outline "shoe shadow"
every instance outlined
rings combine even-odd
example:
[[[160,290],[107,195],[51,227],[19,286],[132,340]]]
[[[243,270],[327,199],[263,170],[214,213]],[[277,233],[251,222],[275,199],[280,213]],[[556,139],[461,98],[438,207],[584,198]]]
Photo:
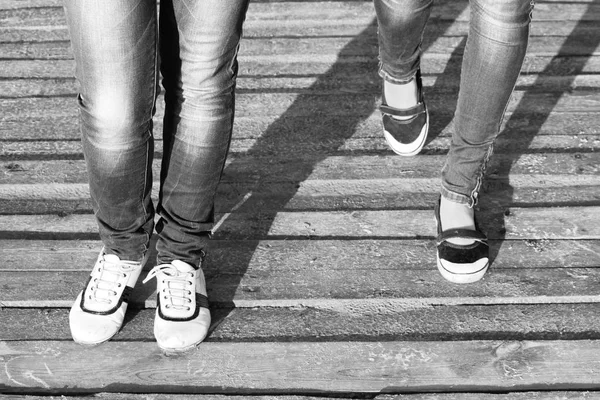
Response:
[[[587,9],[563,43],[560,49],[537,76],[535,80],[528,88],[512,113],[507,120],[504,128],[499,137],[505,145],[498,146],[486,175],[483,186],[482,206],[490,218],[484,223],[488,236],[496,238],[491,245],[491,261],[495,260],[506,238],[506,221],[510,207],[548,207],[573,204],[562,204],[552,200],[552,195],[545,196],[541,193],[535,197],[521,197],[515,194],[515,188],[511,185],[509,177],[523,155],[540,152],[530,148],[535,137],[541,132],[544,125],[548,123],[553,111],[565,93],[571,92],[575,85],[575,80],[578,75],[584,74],[584,68],[600,45],[600,28],[595,21],[600,0],[596,0],[587,4]],[[568,148],[563,149],[552,148],[548,152],[578,155],[587,150]],[[573,131],[565,134],[577,134],[580,130],[575,127]],[[522,76],[528,76],[526,64]],[[535,24],[535,10],[532,25]],[[535,62],[534,57],[530,57],[531,62]],[[540,193],[545,189],[540,186]]]

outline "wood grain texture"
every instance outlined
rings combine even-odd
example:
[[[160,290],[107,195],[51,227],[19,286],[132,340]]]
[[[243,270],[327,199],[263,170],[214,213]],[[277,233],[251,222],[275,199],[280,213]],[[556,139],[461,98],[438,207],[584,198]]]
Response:
[[[445,161],[445,155],[429,155],[416,158],[407,158],[388,155],[341,154],[335,155],[320,153],[305,153],[303,158],[288,157],[284,160],[276,160],[266,147],[246,154],[231,154],[227,160],[222,182],[244,182],[256,185],[268,182],[290,182],[297,183],[307,180],[334,180],[338,179],[355,180],[359,179],[422,178],[439,179],[439,173]],[[522,175],[526,174],[545,175],[550,182],[554,174],[575,176],[580,175],[597,176],[600,171],[600,153],[575,152],[571,153],[538,153],[496,154],[490,161],[487,174],[492,178],[505,178],[513,174]],[[84,160],[76,160],[22,160],[0,161],[0,184],[35,183],[87,183],[87,174]],[[154,161],[153,168],[154,177],[160,170],[160,159]],[[340,142],[333,140],[334,152]]]
[[[264,240],[258,241],[212,240],[202,269],[209,275],[250,273],[254,271],[267,276],[270,272],[291,273],[334,270],[344,271],[348,274],[357,269],[384,270],[394,271],[403,270],[428,270],[435,266],[435,249],[433,241],[429,239],[399,240],[382,239],[357,239],[353,240]],[[544,240],[527,239],[523,240],[490,241],[491,252],[494,256],[493,268],[500,270],[514,270],[572,268],[592,269],[599,266],[600,258],[600,242],[596,240]],[[102,246],[100,240],[0,240],[0,270],[33,274],[37,271],[89,272]],[[150,257],[154,259],[154,248],[150,246],[153,252]],[[151,262],[145,268],[150,269]]]
[[[104,399],[168,399],[265,400],[316,400],[330,397],[393,400],[599,399],[599,326],[600,207],[600,125],[598,119],[600,84],[600,5],[597,0],[546,0],[535,5],[528,53],[484,185],[477,217],[490,237],[493,265],[482,281],[469,286],[446,283],[436,270],[432,206],[436,202],[440,172],[448,151],[470,9],[466,0],[436,2],[426,31],[422,59],[425,93],[431,116],[430,139],[421,156],[408,159],[394,156],[382,140],[379,104],[381,80],[377,73],[377,30],[372,1],[252,0],[240,51],[237,108],[231,152],[217,199],[219,225],[204,267],[212,306],[213,325],[208,341],[189,354],[175,357],[162,354],[153,342],[154,284],[137,285],[124,327],[112,342],[93,348],[78,347],[70,339],[67,313],[101,247],[90,206],[77,117],[74,67],[61,0],[0,0],[0,322],[0,398],[39,399],[63,395]],[[155,177],[162,154],[162,96],[155,119]]]
[[[349,74],[340,72],[328,76],[325,80],[319,75],[280,76],[276,74],[261,77],[238,75],[236,93],[260,93],[293,92],[306,94],[311,93],[327,92],[331,93],[342,92],[379,93],[381,83],[376,71]],[[64,77],[32,78],[22,79],[18,77],[12,78],[8,77],[0,81],[0,87],[4,98],[75,96],[79,89],[78,85],[73,77]],[[600,90],[600,74],[590,74],[581,76],[546,76],[537,78],[530,75],[521,76],[517,82],[516,91],[541,91],[552,93],[594,91]],[[431,74],[423,76],[424,92],[449,93],[455,94],[459,86],[458,81],[443,79],[443,74]],[[260,121],[265,118],[254,118]]]
[[[428,391],[451,387],[453,391],[507,391],[548,389],[555,390],[585,390],[597,388],[599,383],[600,356],[596,340],[535,342],[525,341],[388,342],[264,343],[204,343],[197,350],[178,357],[162,355],[154,343],[107,343],[94,348],[83,348],[73,343],[47,341],[33,342],[0,342],[0,349],[4,355],[0,363],[0,384],[3,392],[23,393],[24,388],[41,393],[147,392],[188,393],[218,393],[265,394],[270,391],[337,393],[341,392],[394,393]],[[86,366],[86,374],[80,374],[82,364]]]
[[[579,152],[594,152],[600,150],[600,135],[575,135],[530,137],[516,134],[512,135],[500,136],[496,142],[495,149],[498,153],[552,151],[556,152],[577,150]],[[82,159],[83,155],[80,141],[42,141],[35,142],[23,141],[4,142],[1,160],[38,159]],[[359,138],[349,138],[336,149],[340,152],[347,152],[358,151],[368,153],[379,152],[385,154],[389,154],[389,148],[385,142],[382,134],[375,137]],[[261,137],[238,140],[234,138],[231,144],[231,153],[246,153],[260,146]],[[423,150],[423,155],[447,152],[451,138],[446,136],[431,139]],[[325,142],[320,144],[314,143],[310,150],[316,152],[329,150],[329,145]],[[307,145],[314,133],[304,136],[304,143]],[[297,145],[302,146],[302,141]],[[310,127],[306,127],[307,132]],[[377,129],[373,131],[379,133]],[[159,147],[158,151],[163,150]]]
[[[598,303],[545,304],[421,305],[360,299],[352,302],[315,301],[288,307],[261,306],[232,308],[212,306],[212,326],[206,342],[276,342],[405,341],[508,340],[567,340],[600,339],[600,323],[596,317],[600,307]],[[0,338],[7,341],[44,340],[71,341],[68,318],[69,308],[13,308],[7,307],[0,310],[2,320],[11,322],[0,325]],[[118,342],[155,341],[153,331],[155,310],[130,307],[123,328],[112,340]]]
[[[239,182],[223,182],[218,189],[215,207],[217,213],[228,213],[234,208],[244,212],[252,207],[268,212],[321,210],[319,211],[414,209],[433,209],[438,197],[439,181],[428,178],[390,179],[374,180],[361,179],[355,180],[308,180],[301,182],[269,182],[265,183]],[[600,189],[595,175],[511,175],[508,179],[499,177],[487,179],[484,183],[481,199],[479,203],[481,209],[496,212],[510,208],[551,206],[591,206],[600,204]],[[52,214],[58,215],[79,214],[92,214],[92,209],[87,183],[60,184],[0,184],[0,215]],[[153,200],[157,203],[159,183],[155,182],[153,186]],[[248,193],[252,199],[239,206],[241,199]]]
[[[325,146],[343,132],[351,132],[351,138],[345,138],[343,142],[364,138],[379,138],[383,141],[381,131],[381,117],[374,112],[369,115],[356,121],[342,115],[325,117],[287,116],[281,118],[277,116],[236,116],[233,133],[234,141],[264,137],[271,130],[277,130],[280,134],[279,141],[292,140],[298,141],[319,134]],[[500,141],[511,137],[523,144],[525,137],[534,142],[537,137],[546,135],[575,137],[589,135],[600,135],[600,129],[595,122],[597,112],[582,112],[562,114],[534,113],[516,113],[507,113],[507,120]],[[32,116],[26,120],[6,117],[0,120],[0,140],[5,142],[14,141],[31,142],[34,146],[36,141],[78,141],[80,137],[78,117],[74,114],[61,116],[45,115]],[[437,112],[438,117],[431,121],[430,131],[432,139],[436,137],[448,137],[451,133],[450,116]],[[161,145],[162,133],[162,121],[159,114],[154,118],[156,145]],[[254,146],[254,152],[261,146]],[[437,111],[432,110],[432,115]]]
[[[464,392],[446,393],[421,393],[367,396],[369,399],[378,400],[595,400],[600,399],[600,394],[592,391],[548,391],[538,392],[524,391],[522,392],[488,393],[468,393]],[[83,396],[68,396],[72,400],[181,400],[323,400],[324,396],[282,395],[220,395],[210,394],[206,395],[200,394],[186,395],[166,394],[97,393]],[[64,400],[62,396],[35,396],[13,395],[0,395],[0,399],[15,400]],[[352,395],[336,395],[335,398],[339,400],[346,400],[357,399]]]
[[[245,213],[237,213],[217,215],[218,223],[214,230],[215,239],[239,239],[254,240],[267,238],[326,239],[402,239],[432,238],[437,236],[432,210],[379,210],[307,211],[270,213],[257,210],[253,214]],[[588,222],[600,220],[600,206],[582,206],[578,207],[533,208],[508,208],[499,215],[494,212],[482,212],[478,215],[481,220],[481,228],[490,239],[522,239],[543,240],[560,239],[567,240],[598,239],[600,235],[600,227]],[[96,234],[97,228],[96,221],[92,214],[73,214],[71,215],[0,215],[0,225],[1,239],[12,239],[33,238],[37,235],[43,236],[79,235],[83,237]],[[424,225],[423,221],[433,221]]]
[[[308,271],[267,271],[245,271],[244,275],[232,273],[207,273],[207,286],[209,298],[217,305],[234,305],[242,307],[263,306],[296,306],[329,299],[337,301],[362,299],[381,299],[383,303],[391,301],[401,307],[409,307],[426,305],[463,304],[562,303],[599,302],[597,268],[543,269],[491,269],[483,281],[476,285],[455,285],[445,282],[433,263],[428,270],[394,269],[384,269],[373,271],[367,268],[354,273],[344,270],[329,269]],[[70,271],[36,272],[37,281],[31,280],[31,272],[0,272],[3,284],[0,301],[3,307],[69,307],[89,276],[89,272]],[[144,307],[155,307],[154,283],[137,286],[132,295],[131,302]]]

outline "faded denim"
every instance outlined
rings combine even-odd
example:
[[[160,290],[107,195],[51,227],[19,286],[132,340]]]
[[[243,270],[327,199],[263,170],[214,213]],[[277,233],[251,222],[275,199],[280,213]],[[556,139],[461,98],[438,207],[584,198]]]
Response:
[[[140,260],[148,248],[150,238],[155,227],[158,234],[157,247],[159,264],[180,260],[197,266],[201,260],[214,222],[214,199],[229,147],[234,115],[234,95],[237,72],[237,56],[248,0],[161,0],[159,17],[155,0],[64,0],[76,66],[76,76],[80,84],[79,105],[83,149],[88,169],[91,197],[105,251],[126,260]],[[159,199],[156,210],[160,218],[154,227],[155,211],[151,196],[154,145],[152,120],[159,91],[159,67],[165,92],[165,110]]]
[[[493,143],[499,132],[506,108],[522,66],[528,42],[533,0],[471,0],[469,31],[463,58],[457,108],[454,117],[454,130],[448,156],[442,171],[442,195],[452,201],[472,206],[476,204],[487,162],[493,151]],[[393,83],[409,82],[420,67],[421,43],[424,29],[434,0],[374,0],[379,25],[380,71],[382,78]]]

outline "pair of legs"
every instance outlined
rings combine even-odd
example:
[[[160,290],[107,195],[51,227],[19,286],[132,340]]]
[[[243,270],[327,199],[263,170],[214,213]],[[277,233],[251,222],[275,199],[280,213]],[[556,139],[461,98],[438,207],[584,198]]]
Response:
[[[237,53],[248,0],[161,0],[159,15],[155,0],[64,0],[80,89],[79,101],[83,149],[88,169],[92,202],[104,248],[103,253],[112,263],[142,263],[147,255],[150,238],[155,228],[157,233],[157,265],[183,265],[185,274],[193,274],[200,266],[214,220],[214,199],[230,143],[234,111],[234,94],[237,69]],[[151,198],[154,145],[152,121],[159,92],[159,70],[163,79],[165,106],[159,200],[156,209],[160,218],[154,227],[155,209]]]
[[[475,229],[473,206],[476,204],[483,176],[511,94],[513,90],[523,62],[527,46],[533,1],[529,0],[470,0],[470,19],[468,37],[463,57],[457,107],[454,118],[454,129],[447,160],[442,170],[440,220],[444,231],[455,229]],[[384,94],[388,105],[401,110],[413,107],[418,101],[417,82],[414,78],[420,68],[421,44],[424,29],[434,0],[374,0],[379,26],[380,74],[384,81]],[[459,245],[472,243],[473,239],[457,237],[449,240]]]

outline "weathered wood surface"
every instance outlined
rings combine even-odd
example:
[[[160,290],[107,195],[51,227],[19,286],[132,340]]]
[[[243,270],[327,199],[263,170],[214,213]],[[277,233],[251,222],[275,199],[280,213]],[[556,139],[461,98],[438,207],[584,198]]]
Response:
[[[306,300],[279,306],[272,305],[248,307],[212,307],[213,324],[210,335],[206,342],[320,342],[343,341],[433,340],[438,341],[475,340],[567,340],[600,339],[600,324],[597,317],[600,307],[599,303],[558,304],[554,303],[520,304],[450,305],[402,304],[392,301],[349,301]],[[18,308],[6,307],[0,311],[0,317],[15,323],[0,325],[0,338],[7,341],[38,340],[70,341],[71,337],[68,325],[68,308]],[[155,310],[134,308],[130,312],[122,329],[112,341],[132,343],[136,341],[154,342],[153,327]]]
[[[537,392],[525,391],[523,392],[491,393],[469,393],[465,392],[449,393],[420,393],[369,396],[368,398],[374,400],[595,400],[600,399],[600,394],[592,391],[551,391]],[[68,396],[72,400],[192,400],[324,400],[323,396],[313,396],[291,395],[287,396],[263,395],[239,395],[231,396],[227,395],[201,394],[186,395],[182,394],[145,394],[99,393],[82,396]],[[34,396],[12,395],[0,395],[0,399],[21,400],[64,400],[62,396]],[[342,400],[351,400],[357,397],[348,397],[336,394],[335,399]]]
[[[269,391],[299,393],[346,393],[350,392],[377,393],[433,391],[451,387],[453,391],[485,391],[490,389],[508,391],[550,389],[556,390],[597,388],[600,383],[598,372],[600,365],[599,344],[595,341],[508,341],[455,341],[450,348],[445,342],[379,342],[205,343],[200,350],[177,357],[164,356],[153,343],[137,343],[134,347],[128,343],[112,342],[93,348],[82,348],[74,343],[49,341],[29,342],[0,342],[4,356],[1,362],[0,388],[6,392],[22,392],[24,387],[43,392],[76,393],[115,391],[189,393],[229,393],[264,394]]]
[[[0,322],[0,398],[37,399],[41,395],[88,395],[101,399],[186,399],[201,393],[200,399],[235,400],[314,400],[328,396],[384,400],[599,399],[600,221],[600,3],[596,0],[536,2],[528,54],[488,171],[478,215],[491,240],[493,264],[485,278],[475,285],[459,286],[444,282],[435,269],[433,206],[449,142],[469,12],[467,1],[437,1],[425,36],[423,66],[425,92],[432,119],[431,137],[420,157],[398,158],[387,148],[380,135],[376,25],[371,1],[252,1],[240,53],[237,111],[232,147],[218,195],[216,239],[204,265],[212,304],[213,325],[207,342],[183,357],[166,357],[153,342],[154,284],[137,285],[126,324],[113,342],[94,348],[79,347],[70,341],[68,310],[100,248],[88,195],[85,167],[80,146],[72,60],[61,0],[0,0]],[[162,96],[155,116],[157,145],[153,170],[157,177],[162,153]]]
[[[433,222],[433,213],[429,210],[356,210],[332,211],[265,212],[258,209],[255,214],[237,213],[216,216],[222,218],[222,222],[214,231],[216,239],[257,239],[270,238],[333,239],[338,238],[345,239],[374,238],[407,239],[436,236],[436,228]],[[505,209],[500,216],[492,212],[481,212],[481,228],[492,239],[600,239],[600,227],[589,222],[600,219],[600,207],[594,206],[572,207]],[[66,234],[88,236],[97,231],[97,224],[92,214],[73,214],[71,215],[0,215],[0,238],[19,239],[21,235],[35,238],[37,233],[41,236]],[[425,224],[421,222],[431,220],[432,223]]]

